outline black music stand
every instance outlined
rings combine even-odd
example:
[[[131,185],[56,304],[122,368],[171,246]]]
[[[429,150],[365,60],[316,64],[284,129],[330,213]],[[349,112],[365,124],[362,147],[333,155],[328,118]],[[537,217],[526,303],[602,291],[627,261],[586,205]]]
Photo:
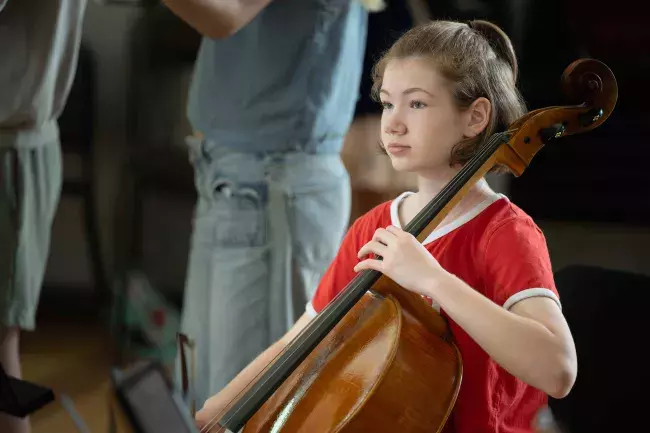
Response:
[[[8,414],[17,417],[22,418],[36,411],[54,400],[54,394],[52,390],[33,383],[15,378],[7,375],[0,363],[0,412]]]

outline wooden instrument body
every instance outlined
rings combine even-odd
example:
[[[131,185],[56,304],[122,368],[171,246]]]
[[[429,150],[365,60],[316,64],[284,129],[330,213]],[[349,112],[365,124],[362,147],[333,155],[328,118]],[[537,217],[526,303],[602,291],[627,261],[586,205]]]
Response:
[[[292,432],[316,433],[323,432],[383,432],[424,433],[441,432],[452,409],[459,391],[462,375],[462,361],[458,349],[447,337],[447,328],[441,316],[419,296],[404,303],[398,300],[411,295],[387,278],[382,278],[359,302],[288,378],[274,394],[246,424],[243,433]],[[420,312],[425,311],[434,327],[425,325],[408,306],[414,304]]]

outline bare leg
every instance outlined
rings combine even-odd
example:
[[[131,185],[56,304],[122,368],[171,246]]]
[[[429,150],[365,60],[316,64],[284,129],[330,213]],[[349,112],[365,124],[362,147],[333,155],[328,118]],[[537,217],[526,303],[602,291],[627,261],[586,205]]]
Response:
[[[19,354],[19,338],[20,332],[19,328],[0,329],[0,362],[8,375],[18,378],[22,377]],[[5,433],[30,433],[31,429],[28,416],[23,419],[0,413],[0,432]]]

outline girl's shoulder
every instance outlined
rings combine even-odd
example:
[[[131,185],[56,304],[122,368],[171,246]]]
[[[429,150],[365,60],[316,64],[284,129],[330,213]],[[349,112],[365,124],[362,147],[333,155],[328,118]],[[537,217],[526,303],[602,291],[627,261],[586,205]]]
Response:
[[[488,255],[492,252],[505,250],[534,252],[546,254],[547,249],[545,236],[542,230],[535,222],[533,218],[506,197],[504,196],[486,209],[477,219],[476,224],[473,228],[477,234],[476,239],[478,249]]]
[[[503,229],[508,226],[525,227],[534,231],[541,231],[531,216],[510,200],[507,196],[500,194],[500,198],[487,208],[482,216],[485,233],[492,233]]]

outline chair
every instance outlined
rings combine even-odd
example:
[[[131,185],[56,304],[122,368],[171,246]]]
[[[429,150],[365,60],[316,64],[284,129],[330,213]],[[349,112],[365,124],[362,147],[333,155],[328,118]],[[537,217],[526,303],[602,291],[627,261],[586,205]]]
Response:
[[[559,422],[571,433],[632,432],[644,430],[641,426],[648,424],[642,403],[649,402],[647,395],[650,388],[650,376],[647,359],[643,354],[649,341],[650,316],[647,312],[650,299],[650,276],[641,275],[589,266],[570,266],[557,272],[555,276],[565,315],[574,337],[578,358],[578,375],[574,388],[566,398],[559,400],[551,399],[549,404]]]

